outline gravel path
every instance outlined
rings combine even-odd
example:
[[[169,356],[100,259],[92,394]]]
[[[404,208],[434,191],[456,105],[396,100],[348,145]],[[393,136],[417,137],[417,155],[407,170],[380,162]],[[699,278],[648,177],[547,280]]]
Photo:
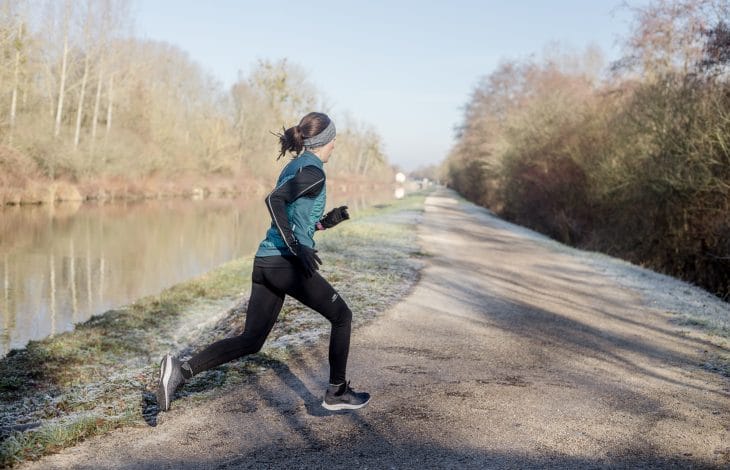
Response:
[[[425,251],[431,255],[414,292],[375,321],[354,332],[349,373],[356,389],[366,389],[374,395],[370,406],[357,412],[326,413],[319,405],[326,376],[326,343],[307,348],[287,362],[253,376],[239,387],[186,409],[175,409],[160,416],[157,426],[119,430],[21,468],[308,468],[592,468],[596,467],[727,468],[730,464],[730,379],[706,369],[708,358],[728,354],[722,342],[698,333],[686,333],[655,301],[619,281],[625,277],[589,257],[499,221],[485,211],[459,201],[452,193],[441,189],[428,198],[418,237]]]

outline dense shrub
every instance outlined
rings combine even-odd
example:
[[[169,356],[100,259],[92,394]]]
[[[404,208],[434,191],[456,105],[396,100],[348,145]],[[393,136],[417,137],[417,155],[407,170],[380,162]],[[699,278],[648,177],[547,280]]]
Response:
[[[637,21],[627,57],[608,78],[595,73],[595,55],[590,50],[580,57],[550,57],[541,62],[534,60],[506,63],[482,80],[467,105],[464,121],[444,174],[447,182],[471,200],[487,206],[507,218],[547,234],[563,242],[611,253],[694,282],[725,298],[730,297],[730,104],[728,11],[711,0],[693,1],[656,2],[637,12]],[[715,28],[701,27],[714,19]],[[665,42],[668,36],[678,43]]]

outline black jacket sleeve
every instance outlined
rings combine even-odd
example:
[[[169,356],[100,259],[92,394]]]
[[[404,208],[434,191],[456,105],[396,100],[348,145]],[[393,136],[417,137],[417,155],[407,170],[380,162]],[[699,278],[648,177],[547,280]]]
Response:
[[[314,166],[305,166],[293,177],[281,185],[275,188],[266,198],[266,204],[272,219],[272,223],[277,229],[287,245],[293,253],[297,253],[290,248],[297,243],[287,216],[286,210],[286,206],[300,197],[306,197],[313,198],[320,194],[325,184],[325,176],[322,170]]]

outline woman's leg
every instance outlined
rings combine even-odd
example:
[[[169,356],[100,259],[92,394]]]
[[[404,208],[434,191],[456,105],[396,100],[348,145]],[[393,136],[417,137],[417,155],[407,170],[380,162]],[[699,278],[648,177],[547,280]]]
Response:
[[[245,326],[243,334],[214,343],[192,357],[187,363],[194,375],[240,357],[258,352],[263,345],[274,324],[283,304],[285,293],[265,283],[261,268],[254,266],[252,277],[252,288],[246,315]]]
[[[336,291],[322,276],[315,272],[311,277],[305,277],[296,264],[292,264],[291,269],[267,270],[264,273],[266,283],[287,294],[326,317],[331,323],[331,331],[329,348],[330,384],[343,384],[346,379],[346,370],[350,341],[352,314],[346,303]]]
[[[326,317],[332,324],[329,349],[330,377],[330,385],[327,389],[321,405],[328,410],[350,410],[362,408],[369,403],[370,395],[365,392],[354,392],[346,381],[346,372],[351,330],[352,314],[345,302],[335,290],[322,276],[315,272],[311,277],[305,277],[297,267],[293,265],[293,269],[286,270],[288,275],[284,276],[280,275],[273,279],[268,278],[269,271],[265,272],[267,282],[273,282],[275,286]]]

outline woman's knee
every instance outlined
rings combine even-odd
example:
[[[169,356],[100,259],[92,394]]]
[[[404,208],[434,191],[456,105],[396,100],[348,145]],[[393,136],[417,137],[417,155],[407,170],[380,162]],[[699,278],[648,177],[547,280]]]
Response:
[[[345,304],[339,308],[336,317],[332,320],[333,325],[339,326],[350,325],[352,321],[352,313],[350,309]]]
[[[244,333],[238,337],[239,339],[240,348],[244,355],[254,354],[260,351],[265,343],[266,338],[264,337],[262,338],[258,336],[251,336]]]

